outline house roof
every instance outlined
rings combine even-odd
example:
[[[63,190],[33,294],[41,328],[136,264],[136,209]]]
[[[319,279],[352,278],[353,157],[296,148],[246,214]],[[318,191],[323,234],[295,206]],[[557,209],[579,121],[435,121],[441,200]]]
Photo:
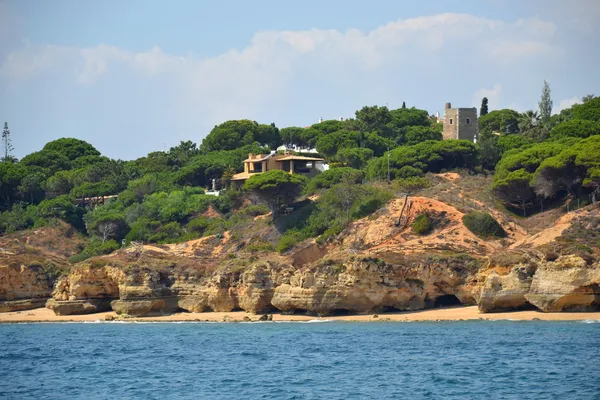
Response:
[[[248,158],[243,161],[244,162],[258,162],[266,160],[272,156],[272,154],[267,154],[260,158]]]
[[[288,161],[293,160],[312,161],[324,161],[324,159],[322,158],[307,157],[303,156],[291,155],[285,155],[285,156],[278,158],[276,158],[276,161]]]

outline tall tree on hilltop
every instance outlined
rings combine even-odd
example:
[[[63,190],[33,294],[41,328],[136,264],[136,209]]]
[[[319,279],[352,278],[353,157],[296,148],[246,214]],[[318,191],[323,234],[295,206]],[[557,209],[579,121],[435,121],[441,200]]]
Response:
[[[4,156],[2,160],[3,161],[10,161],[14,158],[11,155],[11,153],[14,149],[11,143],[10,134],[10,133],[7,122],[5,122],[4,127],[3,133],[2,134],[2,138],[4,146]]]
[[[590,101],[597,97],[593,94],[589,94],[582,97],[582,103],[588,103],[586,102]]]
[[[541,98],[538,104],[539,110],[540,119],[543,123],[547,123],[550,119],[552,111],[553,103],[551,96],[551,90],[547,81],[544,80],[544,86],[543,86]]]
[[[402,105],[402,109],[405,109],[406,107],[406,105],[404,101],[403,101]]]
[[[487,97],[483,97],[481,104],[480,111],[480,116],[484,116],[488,114],[488,99]]]

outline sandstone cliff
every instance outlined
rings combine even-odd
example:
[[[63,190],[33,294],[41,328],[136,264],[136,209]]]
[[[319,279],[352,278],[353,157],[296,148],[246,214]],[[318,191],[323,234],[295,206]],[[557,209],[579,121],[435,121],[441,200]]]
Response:
[[[111,309],[124,316],[144,316],[158,313],[244,310],[251,313],[265,313],[275,311],[318,315],[412,310],[453,305],[478,305],[481,312],[527,309],[546,311],[600,310],[600,216],[597,208],[592,206],[559,219],[560,229],[550,226],[526,237],[524,228],[512,221],[500,219],[510,232],[507,239],[492,241],[476,238],[461,222],[462,210],[440,200],[414,196],[407,205],[407,212],[399,222],[399,214],[405,199],[395,199],[374,215],[354,222],[334,240],[323,246],[310,239],[283,255],[266,250],[248,251],[254,241],[264,242],[278,237],[275,228],[262,220],[246,227],[247,233],[238,231],[217,237],[211,236],[180,244],[134,246],[69,267],[65,257],[76,250],[75,246],[64,254],[43,250],[44,246],[35,247],[17,240],[19,245],[0,247],[0,308],[4,311],[40,306],[51,295],[46,305],[59,315],[91,313]],[[420,236],[411,231],[410,224],[419,213],[429,213],[436,221],[436,227],[429,235]]]

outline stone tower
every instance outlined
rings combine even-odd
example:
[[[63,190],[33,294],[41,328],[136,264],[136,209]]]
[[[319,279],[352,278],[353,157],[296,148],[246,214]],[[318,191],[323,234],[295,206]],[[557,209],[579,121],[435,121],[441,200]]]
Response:
[[[453,139],[468,140],[476,143],[478,133],[477,108],[451,108],[451,103],[445,103],[445,118],[443,128],[443,140]]]

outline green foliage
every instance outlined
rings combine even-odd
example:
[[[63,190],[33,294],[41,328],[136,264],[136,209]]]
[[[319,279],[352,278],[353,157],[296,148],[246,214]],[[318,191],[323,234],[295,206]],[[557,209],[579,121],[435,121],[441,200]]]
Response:
[[[38,171],[43,172],[45,176],[50,176],[59,171],[69,169],[70,165],[69,159],[64,155],[55,151],[49,150],[44,150],[32,153],[24,157],[19,164],[35,169],[36,166]]]
[[[220,179],[230,167],[239,172],[243,167],[243,161],[247,158],[249,153],[253,153],[257,154],[269,151],[257,145],[249,145],[228,151],[217,151],[207,154],[202,154],[191,158],[189,163],[174,174],[173,182],[183,186],[198,186],[209,187],[212,183],[212,179]]]
[[[531,184],[533,178],[532,174],[522,168],[511,172],[507,176],[502,179],[496,179],[492,187],[493,192],[501,199],[507,203],[519,203],[523,210],[523,216],[526,216],[526,204],[533,200],[535,194]]]
[[[275,148],[281,144],[280,132],[274,124],[268,125],[259,124],[255,121],[245,120],[231,120],[223,123],[215,127],[204,139],[201,146],[201,151],[205,153],[224,150],[234,150],[246,145],[250,145],[256,142]]]
[[[488,114],[488,99],[487,97],[483,97],[481,104],[480,111],[480,117],[482,117]]]
[[[415,233],[419,235],[427,235],[432,231],[434,227],[432,218],[428,214],[424,213],[417,216],[412,224],[412,228]]]
[[[552,197],[561,191],[566,191],[576,198],[580,196],[580,191],[583,185],[593,185],[598,168],[600,168],[600,136],[592,136],[578,142],[572,146],[566,147],[559,153],[551,157],[545,158],[540,164],[535,173],[534,180],[534,185],[537,193],[546,197]]]
[[[341,182],[360,184],[364,177],[364,173],[356,169],[348,167],[339,167],[337,168],[332,168],[316,176],[309,181],[306,191],[308,194],[312,194],[320,189],[329,188]]]
[[[484,239],[495,238],[502,238],[506,236],[506,233],[497,221],[490,215],[484,212],[473,211],[463,216],[462,220],[465,226],[472,232],[479,237]]]
[[[0,233],[4,233],[6,234],[15,232],[23,229],[27,229],[34,226],[35,220],[36,222],[37,207],[30,205],[28,206],[24,203],[17,203],[12,206],[12,209],[0,213]]]
[[[428,187],[431,185],[428,179],[424,177],[412,176],[405,178],[400,178],[393,181],[394,189],[399,192],[411,194]]]
[[[57,218],[69,223],[79,229],[83,229],[83,209],[74,205],[74,198],[67,195],[63,195],[50,199],[46,199],[39,204],[37,208],[37,216],[42,219]]]
[[[544,80],[544,84],[543,86],[541,98],[538,104],[540,112],[540,120],[544,123],[550,120],[552,112],[553,102],[551,98],[551,90],[547,81]]]
[[[336,236],[354,219],[361,218],[371,214],[386,204],[392,197],[391,192],[370,186],[350,183],[339,183],[324,191],[316,203],[304,207],[290,215],[285,217],[281,228],[285,231],[276,248],[280,252],[287,251],[297,243],[312,237],[317,237],[317,242],[323,244]]]
[[[396,143],[400,145],[415,145],[425,141],[432,140],[442,140],[442,132],[435,127],[421,126],[407,126],[401,130],[401,135],[396,137]]]
[[[587,120],[571,119],[571,120],[559,123],[550,132],[550,136],[553,138],[575,137],[582,138],[586,138],[593,135],[600,135],[600,122]]]
[[[519,149],[533,144],[534,142],[533,140],[524,136],[517,134],[507,135],[498,137],[497,145],[500,149],[502,155],[503,154],[508,151],[514,149]]]
[[[490,112],[486,115],[482,116],[478,119],[479,123],[479,131],[481,135],[486,134],[492,134],[496,131],[502,135],[514,134],[519,132],[518,123],[519,114],[516,111],[508,109],[503,109],[501,110],[495,110]]]
[[[416,176],[420,170],[421,173],[430,172],[439,172],[443,169],[464,168],[473,168],[477,166],[479,162],[476,147],[472,142],[460,140],[453,140],[449,141],[428,141],[412,146],[405,146],[394,149],[390,153],[390,174],[392,179],[399,178],[405,178],[411,175]],[[367,177],[372,178],[385,177],[387,173],[387,169],[388,161],[387,157],[381,157],[370,161],[367,168]]]
[[[50,151],[58,153],[66,157],[70,162],[81,157],[90,156],[100,156],[100,152],[90,144],[82,140],[71,138],[61,138],[48,143],[44,146],[43,151]]]
[[[366,148],[346,148],[338,150],[336,160],[344,166],[359,169],[363,168],[366,164],[368,160],[372,158],[374,153],[372,149]]]
[[[291,249],[298,243],[304,240],[302,233],[296,230],[289,230],[280,238],[276,246],[275,250],[281,253],[285,252]]]
[[[328,158],[334,157],[340,149],[359,147],[360,135],[359,133],[354,131],[341,130],[320,137],[316,143],[316,150]]]
[[[402,128],[410,126],[422,126],[427,127],[431,124],[427,110],[421,110],[414,107],[409,108],[403,108],[392,110],[390,112],[391,120],[388,124],[389,128],[396,132],[400,132]]]
[[[595,121],[600,122],[600,97],[596,97],[592,99],[581,104],[577,104],[572,107],[572,115],[571,113],[573,119]]]
[[[292,203],[300,193],[303,187],[306,183],[306,177],[296,174],[292,174],[279,170],[273,170],[253,176],[244,183],[244,190],[252,192],[264,201],[272,211],[274,220],[278,216],[284,205]]]
[[[120,248],[120,246],[115,240],[111,240],[103,242],[99,239],[95,238],[95,239],[90,240],[82,252],[69,258],[70,263],[77,263],[85,260],[91,257],[103,255],[112,253]]]

